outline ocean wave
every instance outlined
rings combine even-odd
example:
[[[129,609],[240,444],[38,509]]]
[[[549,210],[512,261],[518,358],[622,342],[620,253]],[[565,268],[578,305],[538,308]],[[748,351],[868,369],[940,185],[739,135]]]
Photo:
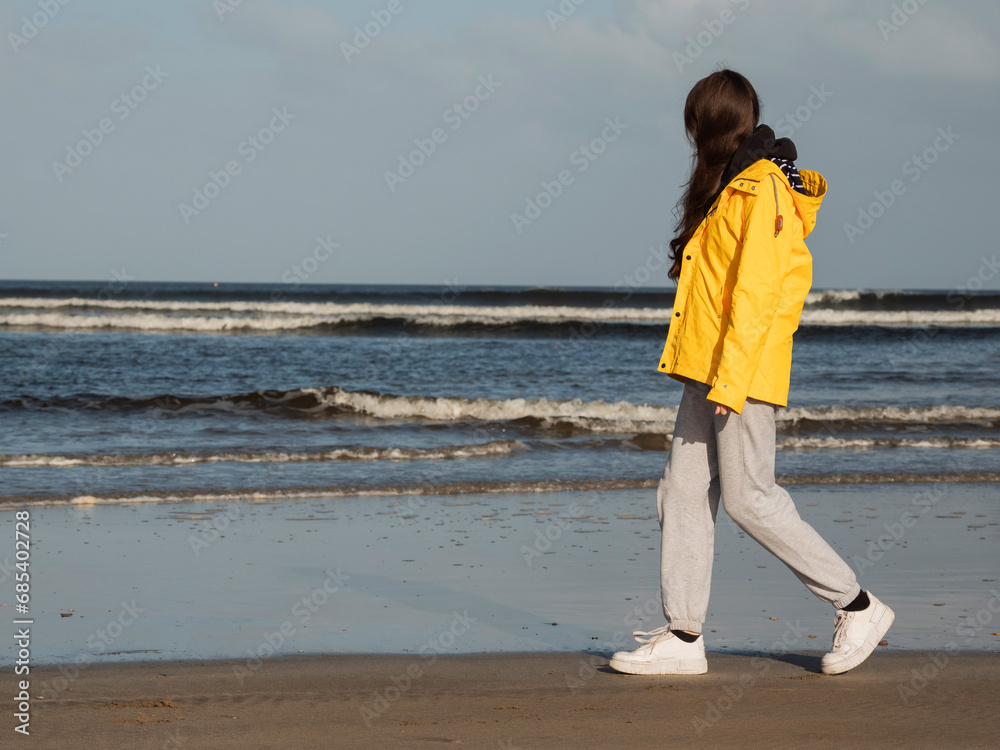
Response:
[[[504,422],[528,428],[573,429],[583,432],[633,435],[647,433],[671,433],[678,409],[672,406],[600,401],[540,399],[496,399],[443,396],[400,395],[370,391],[354,391],[332,386],[209,396],[164,395],[144,398],[87,394],[46,399],[28,398],[0,400],[0,409],[8,411],[46,409],[136,411],[152,410],[173,414],[207,411],[254,412],[297,418],[340,418],[361,417],[387,421],[420,421],[438,423]],[[779,427],[798,431],[846,429],[860,427],[880,428],[885,425],[964,424],[1000,426],[1000,407],[971,407],[956,405],[935,405],[922,407],[873,406],[821,406],[780,409],[775,416]]]
[[[852,301],[859,300],[862,294],[862,290],[818,290],[809,293],[805,301],[805,306],[811,306],[828,305],[842,303],[846,301]]]
[[[611,304],[598,306],[526,305],[393,304],[316,302],[121,300],[96,300],[79,297],[62,299],[12,297],[0,299],[0,327],[57,330],[117,330],[165,333],[301,333],[345,330],[414,327],[460,332],[478,329],[496,332],[510,327],[524,332],[571,328],[581,335],[594,335],[598,329],[632,327],[649,331],[668,325],[673,313],[666,298],[662,307],[633,307]],[[845,290],[810,293],[800,323],[807,327],[1000,327],[1000,308],[971,309],[869,309],[844,304],[858,301],[861,292]]]
[[[670,308],[604,306],[526,305],[477,306],[452,304],[386,304],[364,303],[231,301],[222,302],[95,300],[80,298],[54,299],[0,298],[0,307],[15,308],[18,312],[0,316],[0,324],[19,327],[82,328],[134,328],[142,330],[237,330],[241,324],[248,330],[294,329],[378,320],[406,321],[416,325],[447,326],[468,324],[507,325],[524,323],[604,322],[663,324],[670,321]]]
[[[0,467],[22,468],[27,467],[70,467],[89,466],[112,467],[153,466],[185,466],[215,463],[297,463],[331,461],[416,461],[498,457],[509,455],[525,448],[521,441],[504,440],[477,444],[444,446],[424,449],[391,447],[387,448],[367,447],[355,447],[293,452],[277,451],[230,451],[218,453],[194,453],[176,452],[141,454],[64,455],[46,454],[0,455]]]
[[[968,438],[947,436],[914,439],[893,437],[859,438],[812,437],[808,438],[795,437],[791,438],[778,438],[777,445],[778,450],[862,450],[885,449],[988,450],[1000,449],[1000,438]]]
[[[777,415],[777,422],[797,424],[805,422],[823,423],[830,427],[849,426],[861,423],[876,425],[887,423],[902,424],[990,423],[1000,421],[1000,407],[970,407],[955,405],[933,405],[921,407],[873,406],[861,406],[793,407],[780,410]]]
[[[657,486],[658,479],[609,479],[605,480],[485,482],[416,486],[412,485],[311,487],[264,491],[252,489],[238,491],[198,491],[167,493],[161,495],[112,493],[99,495],[25,496],[0,496],[0,510],[14,510],[27,506],[88,506],[154,503],[260,503],[302,500],[373,497],[412,497],[569,492],[608,491],[637,489],[650,490]],[[778,475],[777,481],[784,486],[809,485],[976,483],[993,484],[1000,482],[1000,472],[929,472],[923,473],[855,473]],[[409,502],[399,506],[399,513],[403,515],[423,507],[424,502]],[[500,516],[491,516],[482,520],[500,520]]]
[[[801,326],[895,327],[992,327],[1000,325],[1000,309],[962,310],[906,310],[894,311],[882,310],[878,311],[858,309],[813,309],[805,308],[800,319]]]
[[[940,436],[915,438],[899,437],[804,437],[798,436],[784,437],[779,434],[776,443],[777,451],[806,451],[813,450],[836,451],[860,451],[898,449],[904,450],[1000,450],[1000,438],[988,437],[974,437]],[[668,450],[672,435],[650,434],[646,433],[628,440],[630,446],[646,451],[663,452]]]
[[[544,442],[535,444],[516,439],[483,443],[445,446],[424,449],[391,447],[385,448],[360,446],[308,451],[225,451],[214,453],[169,452],[125,454],[0,454],[0,467],[17,468],[133,467],[154,466],[192,466],[220,463],[302,463],[335,461],[358,462],[444,461],[472,458],[505,458],[527,450],[552,448]],[[1000,438],[970,438],[942,436],[913,439],[894,437],[856,438],[817,437],[779,437],[776,446],[779,451],[795,450],[861,451],[882,449],[933,450],[1000,450]],[[646,451],[667,452],[672,437],[671,433],[644,433],[624,442],[620,439],[590,441],[572,444],[572,450],[590,450],[619,449],[623,444]]]
[[[512,422],[527,427],[575,427],[591,432],[629,433],[655,430],[664,431],[672,427],[677,407],[598,401],[531,399],[472,399],[457,397],[404,396],[367,391],[352,391],[335,386],[323,388],[308,388],[201,397],[166,394],[147,398],[135,398],[86,394],[48,399],[24,398],[0,401],[0,410],[47,409],[137,411],[153,410],[173,414],[207,411],[256,411],[282,416],[317,418],[363,417],[389,421],[426,421],[439,423],[484,422]]]

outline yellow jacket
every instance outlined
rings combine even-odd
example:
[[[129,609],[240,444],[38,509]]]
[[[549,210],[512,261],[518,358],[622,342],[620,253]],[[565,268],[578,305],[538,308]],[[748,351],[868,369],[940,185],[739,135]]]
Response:
[[[828,187],[821,174],[806,170],[800,172],[807,195],[793,190],[780,168],[768,159],[761,159],[736,176],[722,192],[685,248],[668,335],[658,368],[678,380],[691,379],[711,385],[708,400],[724,405],[739,413],[748,397],[783,406],[787,404],[793,338],[812,279],[812,259],[804,240],[815,226],[816,214]]]

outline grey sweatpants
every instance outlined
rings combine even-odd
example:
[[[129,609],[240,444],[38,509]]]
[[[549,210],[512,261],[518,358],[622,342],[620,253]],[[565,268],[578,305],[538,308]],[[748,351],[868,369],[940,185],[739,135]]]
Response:
[[[662,534],[661,559],[661,588],[664,610],[671,629],[700,632],[707,613],[713,560],[715,520],[721,496],[726,512],[740,528],[782,561],[817,597],[839,608],[848,605],[861,591],[852,569],[799,515],[789,494],[774,482],[776,406],[749,398],[740,414],[714,415],[715,404],[706,400],[709,386],[690,380],[685,384],[665,472],[658,486],[658,512]]]

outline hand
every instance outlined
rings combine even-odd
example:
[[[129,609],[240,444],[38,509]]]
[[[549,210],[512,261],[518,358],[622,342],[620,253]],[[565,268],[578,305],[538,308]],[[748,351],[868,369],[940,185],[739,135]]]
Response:
[[[728,415],[729,409],[725,406],[720,404],[716,404],[714,415]]]

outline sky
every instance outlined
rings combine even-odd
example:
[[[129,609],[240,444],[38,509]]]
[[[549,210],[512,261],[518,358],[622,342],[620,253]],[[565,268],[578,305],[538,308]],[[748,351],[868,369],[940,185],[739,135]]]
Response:
[[[190,0],[115,2],[108,0],[0,0],[0,276],[7,279],[279,282],[291,272],[308,283],[592,286],[639,285],[669,288],[661,247],[673,236],[675,204],[689,175],[690,151],[681,126],[684,100],[693,83],[722,66],[738,70],[752,81],[763,101],[763,121],[798,145],[798,166],[824,174],[830,186],[808,244],[814,257],[814,288],[923,289],[1000,289],[991,179],[1000,169],[1000,4],[989,2],[815,0],[806,4],[760,0],[309,0]]]

